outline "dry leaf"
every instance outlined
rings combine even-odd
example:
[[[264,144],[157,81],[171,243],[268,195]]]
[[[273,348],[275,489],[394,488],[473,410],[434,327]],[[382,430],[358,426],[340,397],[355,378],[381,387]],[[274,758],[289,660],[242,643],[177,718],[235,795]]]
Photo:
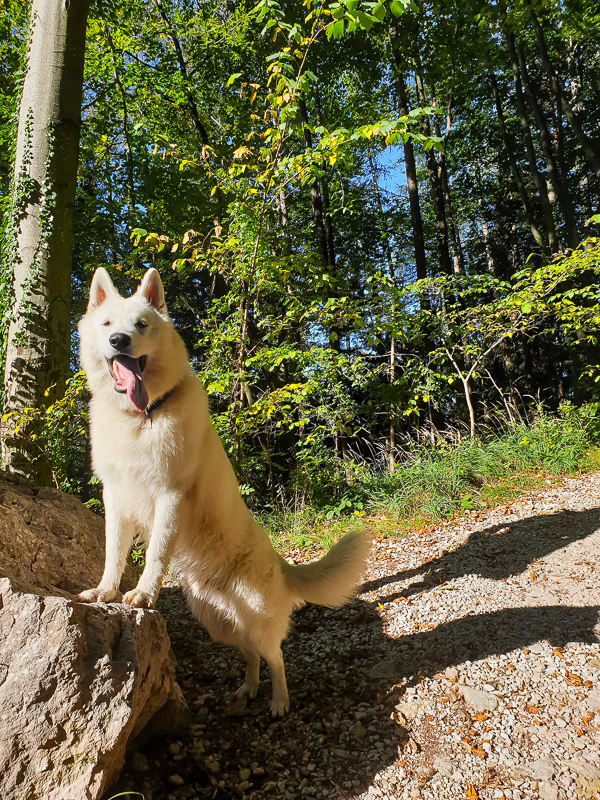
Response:
[[[478,794],[474,787],[470,784],[467,784],[466,794],[466,798],[468,798],[468,800],[478,800]]]
[[[483,722],[484,721],[488,718],[488,714],[489,713],[485,712],[479,715],[475,715],[471,718],[475,721]]]
[[[525,711],[530,714],[539,714],[541,710],[537,707],[530,705],[526,705],[524,708]]]
[[[483,759],[487,758],[487,752],[481,748],[477,748],[473,747],[471,750],[472,754],[478,757]]]
[[[573,673],[567,671],[566,675],[564,679],[568,684],[578,686],[583,685],[583,681],[581,677]]]

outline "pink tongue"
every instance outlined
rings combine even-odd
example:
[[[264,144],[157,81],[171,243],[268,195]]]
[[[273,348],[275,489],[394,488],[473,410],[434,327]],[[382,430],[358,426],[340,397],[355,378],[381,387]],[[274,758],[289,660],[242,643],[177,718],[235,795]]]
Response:
[[[139,411],[144,411],[148,405],[149,397],[143,383],[142,374],[139,365],[139,360],[126,355],[119,355],[114,358],[112,367],[117,379],[116,383],[119,388],[125,389],[130,400]]]

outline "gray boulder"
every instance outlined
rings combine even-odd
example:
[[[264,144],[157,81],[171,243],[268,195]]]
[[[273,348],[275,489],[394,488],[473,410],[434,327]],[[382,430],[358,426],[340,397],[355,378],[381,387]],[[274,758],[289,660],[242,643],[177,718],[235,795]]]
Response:
[[[123,764],[127,743],[140,734],[175,735],[185,725],[188,711],[175,677],[164,618],[155,610],[136,609],[120,604],[83,604],[70,594],[97,584],[103,565],[103,522],[75,499],[56,490],[38,489],[0,477],[0,577],[0,622],[0,797],[7,800],[97,800],[117,776]],[[123,588],[136,581],[131,567]]]

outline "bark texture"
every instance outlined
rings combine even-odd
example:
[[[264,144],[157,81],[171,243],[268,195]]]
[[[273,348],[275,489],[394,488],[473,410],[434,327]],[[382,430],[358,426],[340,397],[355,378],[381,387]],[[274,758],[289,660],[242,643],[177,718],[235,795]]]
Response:
[[[33,426],[27,423],[17,430],[17,418],[26,408],[38,408],[61,397],[69,371],[70,347],[70,293],[73,222],[79,143],[86,26],[89,0],[32,0],[29,47],[19,114],[14,175],[13,252],[8,254],[12,264],[13,317],[7,336],[4,388],[4,414],[15,412],[5,423],[2,446],[3,464],[12,471],[46,484],[51,482],[50,464],[32,440]]]

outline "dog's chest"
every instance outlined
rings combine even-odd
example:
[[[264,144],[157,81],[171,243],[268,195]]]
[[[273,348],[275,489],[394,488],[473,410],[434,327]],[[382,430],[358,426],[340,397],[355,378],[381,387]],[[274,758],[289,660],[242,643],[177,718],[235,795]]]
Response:
[[[167,475],[172,475],[185,460],[185,438],[180,435],[173,420],[166,415],[162,415],[153,420],[144,419],[141,415],[131,415],[119,414],[110,419],[103,418],[102,415],[93,415],[91,429],[92,456],[95,470],[103,481],[121,480],[139,487],[147,487],[150,492],[159,484],[163,484]]]

